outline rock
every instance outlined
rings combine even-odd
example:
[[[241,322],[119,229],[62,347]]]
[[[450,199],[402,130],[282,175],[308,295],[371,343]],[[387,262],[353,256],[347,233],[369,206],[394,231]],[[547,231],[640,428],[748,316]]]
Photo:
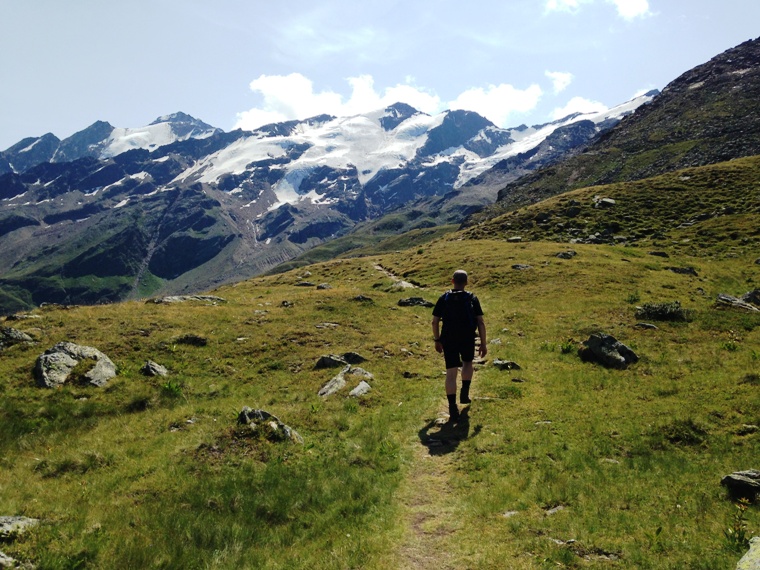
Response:
[[[40,387],[58,387],[65,383],[73,369],[82,361],[87,359],[96,361],[94,366],[82,376],[91,384],[100,387],[105,385],[110,379],[116,376],[116,366],[107,356],[95,348],[79,345],[69,342],[60,342],[40,356],[37,360],[35,367],[35,376]]]
[[[757,265],[760,265],[760,258],[756,259],[754,263]]]
[[[636,329],[637,328],[649,330],[659,330],[657,326],[653,324],[641,322],[634,325]]]
[[[669,258],[669,254],[665,252],[661,251],[651,251],[647,253],[650,255],[665,258]]]
[[[301,276],[301,278],[307,278],[312,276],[312,274],[311,272],[307,270]]]
[[[332,286],[328,283],[322,283],[318,285],[317,285],[316,289],[319,290],[327,290],[332,289]]]
[[[362,377],[368,379],[374,379],[374,375],[362,368],[358,367],[349,366],[347,371],[344,371],[344,374],[348,374]]]
[[[721,485],[727,488],[730,495],[735,498],[745,498],[753,501],[760,490],[760,471],[753,470],[740,471],[732,473],[724,477],[721,481]]]
[[[736,570],[760,570],[760,537],[754,537],[749,541],[750,549],[737,563]]]
[[[210,303],[211,304],[226,303],[226,300],[220,297],[207,295],[185,295],[181,296],[169,296],[158,298],[150,299],[145,303],[162,304],[169,304],[193,301]]]
[[[573,250],[568,250],[566,251],[557,253],[556,256],[558,258],[567,260],[571,259],[577,255],[577,252]]]
[[[4,541],[14,540],[25,532],[39,524],[39,520],[37,519],[20,516],[0,516],[0,538]]]
[[[760,431],[760,427],[756,425],[752,424],[743,424],[739,430],[737,430],[737,435],[743,436],[750,435],[756,433]]]
[[[403,280],[399,280],[394,282],[390,289],[393,291],[404,291],[402,290],[417,288],[414,284]]]
[[[371,299],[371,298],[361,294],[353,298],[352,300],[360,302],[371,303],[375,302]]]
[[[756,289],[743,295],[741,298],[742,301],[758,306],[760,306],[760,289]]]
[[[518,243],[522,241],[522,236],[514,236],[507,238],[507,240],[506,241],[510,243]]]
[[[302,436],[289,426],[280,421],[277,417],[263,410],[255,409],[245,406],[241,411],[238,417],[238,424],[243,425],[247,425],[255,431],[264,430],[267,438],[271,441],[290,441],[301,444],[304,442]]]
[[[419,297],[410,297],[406,299],[400,299],[398,302],[398,306],[415,306],[430,307],[434,307],[434,303],[428,301],[423,298]]]
[[[324,397],[332,395],[344,388],[347,384],[346,377],[347,375],[358,376],[366,380],[374,379],[373,375],[367,371],[359,367],[354,367],[349,364],[344,367],[341,371],[319,390],[318,395]]]
[[[349,396],[356,397],[362,396],[367,394],[371,390],[371,386],[363,379],[349,394]]]
[[[315,325],[315,328],[322,329],[333,329],[339,327],[339,323],[324,322]]]
[[[34,344],[34,339],[26,333],[10,327],[0,328],[0,351],[11,346],[19,344]]]
[[[729,308],[738,309],[751,312],[755,312],[760,311],[760,309],[749,303],[735,297],[723,293],[719,293],[716,300],[716,306],[719,308]]]
[[[616,200],[609,198],[602,198],[598,196],[595,196],[594,201],[594,208],[610,208],[616,205]]]
[[[8,316],[7,319],[9,321],[16,321],[36,319],[42,319],[42,316],[38,315],[22,313]]]
[[[153,361],[148,360],[141,369],[141,371],[144,375],[151,376],[168,376],[168,370],[163,366]]]
[[[579,355],[584,362],[597,362],[609,368],[624,369],[631,364],[638,362],[639,358],[630,348],[618,341],[610,335],[601,333],[599,334],[592,334],[588,340],[583,342],[585,346],[579,350]]]
[[[314,283],[307,281],[302,281],[295,283],[295,286],[304,287],[314,287],[315,285]]]
[[[691,267],[687,267],[683,268],[679,267],[665,267],[664,269],[671,271],[678,274],[686,275],[690,275],[698,278],[698,274],[695,268]]]
[[[494,359],[493,363],[495,367],[501,370],[519,370],[523,369],[516,363],[517,362]]]
[[[319,359],[315,365],[315,369],[319,369],[332,368],[343,366],[345,367],[348,363],[342,356],[331,354],[327,355],[322,355]]]
[[[360,364],[368,360],[356,352],[347,352],[342,355],[344,361],[350,364]]]
[[[322,397],[326,397],[334,394],[346,386],[345,374],[350,369],[350,365],[346,365],[346,367],[319,390],[318,395]]]
[[[291,302],[287,300],[283,300],[281,304],[282,307],[286,307],[285,308],[294,306],[294,303]]]
[[[520,264],[515,264],[511,266],[513,270],[523,271],[532,269],[532,266],[528,265]]]

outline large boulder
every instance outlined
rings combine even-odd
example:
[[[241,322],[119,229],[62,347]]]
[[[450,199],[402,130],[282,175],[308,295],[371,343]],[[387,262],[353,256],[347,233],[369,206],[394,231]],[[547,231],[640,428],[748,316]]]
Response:
[[[638,362],[639,358],[630,348],[620,342],[611,335],[601,333],[599,334],[592,334],[588,340],[584,341],[584,346],[579,350],[579,354],[582,360],[586,362],[596,362],[609,368],[624,369],[630,365]]]
[[[81,362],[88,360],[93,361],[93,366],[82,375],[86,382],[99,387],[103,386],[112,378],[116,376],[116,366],[107,356],[100,351],[92,347],[79,345],[69,342],[60,342],[38,357],[34,371],[37,384],[41,387],[53,388],[61,386],[68,381],[73,370]]]

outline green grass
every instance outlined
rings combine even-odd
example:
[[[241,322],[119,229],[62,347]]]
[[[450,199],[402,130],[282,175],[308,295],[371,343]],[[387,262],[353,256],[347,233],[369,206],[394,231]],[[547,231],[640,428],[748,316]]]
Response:
[[[718,483],[724,474],[758,466],[760,434],[739,434],[744,424],[759,425],[760,315],[716,309],[717,292],[739,295],[758,286],[753,241],[728,249],[712,238],[698,248],[667,243],[668,259],[648,255],[648,248],[576,244],[574,259],[555,258],[568,245],[542,241],[509,244],[502,239],[464,239],[454,234],[371,257],[332,260],[310,266],[310,282],[331,284],[333,289],[295,287],[303,268],[216,289],[228,303],[160,305],[131,302],[107,306],[39,309],[40,320],[2,323],[31,333],[40,345],[7,348],[0,359],[0,514],[39,517],[44,523],[19,540],[1,545],[4,552],[46,568],[406,568],[418,566],[531,569],[535,568],[730,569],[738,561],[737,533],[760,534],[760,515],[755,504],[740,513]],[[468,425],[452,429],[434,424],[445,408],[442,359],[432,348],[429,309],[396,305],[410,291],[394,292],[378,264],[425,288],[412,293],[432,301],[447,287],[454,268],[466,268],[485,311],[489,340],[488,362],[476,370]],[[32,373],[36,356],[62,339],[97,347],[118,364],[119,376],[102,389],[73,383],[57,390],[37,389]],[[337,371],[313,369],[321,354],[357,351],[369,360],[360,366],[374,374],[371,393],[356,401],[344,392],[323,400],[316,393]],[[612,334],[642,358],[627,370],[610,370],[580,361],[576,350],[592,331]],[[234,420],[243,406],[266,409],[302,434],[305,444],[273,443],[238,429]],[[657,330],[637,329],[636,306],[674,303],[691,313],[688,322],[657,321]],[[747,211],[720,219],[754,241]],[[169,368],[167,378],[144,377],[139,370],[148,358]],[[517,361],[522,370],[500,371],[490,364],[494,358]],[[697,266],[698,277],[673,273],[669,267]],[[445,439],[441,447],[421,447],[428,437]],[[192,334],[207,342],[179,342]],[[532,266],[524,272],[511,269],[516,263]]]

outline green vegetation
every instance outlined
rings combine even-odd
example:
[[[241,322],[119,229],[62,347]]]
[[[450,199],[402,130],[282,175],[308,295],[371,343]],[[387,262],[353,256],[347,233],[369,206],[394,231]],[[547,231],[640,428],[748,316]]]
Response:
[[[669,257],[653,256],[640,246],[575,244],[571,260],[555,257],[568,247],[548,240],[513,243],[487,238],[485,226],[423,242],[401,235],[382,255],[326,261],[309,266],[310,282],[331,284],[331,290],[296,286],[302,268],[216,289],[228,303],[159,305],[130,302],[108,306],[38,309],[41,319],[2,323],[29,332],[40,345],[6,348],[0,361],[0,514],[41,518],[42,524],[17,541],[2,544],[5,553],[47,568],[541,568],[733,569],[749,536],[760,534],[760,513],[755,505],[735,505],[718,482],[725,473],[759,467],[760,435],[741,427],[760,424],[759,371],[760,315],[721,310],[713,304],[718,293],[738,295],[757,287],[758,214],[746,200],[751,185],[732,191],[742,168],[756,169],[757,163],[736,161],[711,171],[724,194],[701,195],[700,170],[692,172],[693,193],[718,208],[733,204],[735,211],[679,229],[667,228],[663,217],[656,249]],[[444,413],[443,363],[430,342],[430,309],[396,305],[401,296],[378,265],[423,288],[410,293],[433,301],[448,285],[453,268],[465,267],[486,312],[490,340],[488,361],[477,368],[467,420],[455,426],[435,423]],[[116,362],[120,375],[101,389],[73,382],[58,390],[37,389],[31,372],[38,354],[63,339],[96,347]],[[316,393],[338,370],[315,370],[320,355],[356,351],[369,359],[360,366],[374,374],[371,393],[359,399],[347,398],[348,389],[324,400]],[[609,332],[640,355],[640,362],[621,372],[581,362],[576,350],[590,333]],[[302,434],[305,444],[274,443],[234,423],[242,406],[265,409]],[[675,300],[691,317],[684,321],[657,320],[657,329],[637,329],[636,306],[667,306]],[[680,219],[705,208],[685,208],[688,185],[667,198]],[[169,368],[167,378],[144,377],[139,370],[148,358]],[[588,190],[625,203],[625,186]],[[490,364],[495,358],[516,361],[522,369],[502,372]],[[513,222],[560,204],[552,201],[512,216]],[[669,267],[696,267],[697,276],[670,271]],[[738,234],[726,245],[719,237],[729,227]],[[683,245],[686,234],[705,241]]]

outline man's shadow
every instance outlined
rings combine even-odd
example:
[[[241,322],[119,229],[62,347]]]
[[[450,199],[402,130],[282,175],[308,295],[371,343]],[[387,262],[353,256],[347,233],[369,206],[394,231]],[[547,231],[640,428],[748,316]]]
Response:
[[[469,407],[465,407],[460,413],[460,418],[456,423],[448,422],[442,423],[440,418],[433,419],[421,429],[418,433],[421,444],[427,447],[431,456],[436,456],[443,455],[455,451],[460,442],[470,437]],[[473,431],[473,436],[477,435],[481,430],[481,426],[477,425]]]

